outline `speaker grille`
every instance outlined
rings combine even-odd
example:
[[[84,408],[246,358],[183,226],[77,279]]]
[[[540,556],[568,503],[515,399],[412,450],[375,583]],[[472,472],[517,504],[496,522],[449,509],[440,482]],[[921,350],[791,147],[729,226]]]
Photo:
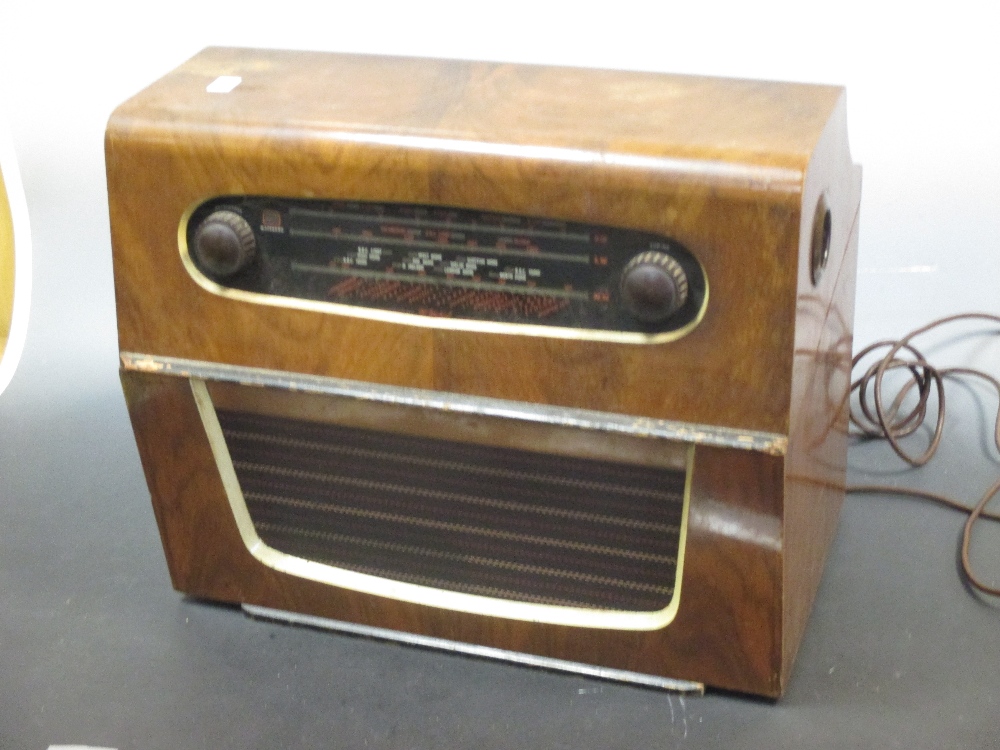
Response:
[[[676,574],[685,487],[685,471],[572,458],[239,412],[218,410],[218,416],[253,526],[264,543],[282,553],[388,579],[508,600],[625,611],[658,611],[671,602]]]

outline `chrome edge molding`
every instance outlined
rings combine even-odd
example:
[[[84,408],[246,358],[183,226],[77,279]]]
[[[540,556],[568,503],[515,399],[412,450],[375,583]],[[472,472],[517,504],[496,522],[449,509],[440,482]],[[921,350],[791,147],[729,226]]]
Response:
[[[605,680],[629,683],[683,693],[703,694],[705,688],[703,683],[663,677],[591,665],[548,657],[465,643],[301,614],[244,603],[241,609],[251,618],[344,633],[385,640],[483,658],[504,661],[534,667],[573,673]]]
[[[304,392],[460,413],[515,419],[538,423],[678,441],[698,445],[744,449],[782,457],[787,451],[787,435],[632,416],[607,412],[536,404],[405,387],[382,385],[344,379],[127,352],[120,352],[121,365],[125,370],[235,383],[252,386],[292,389]]]

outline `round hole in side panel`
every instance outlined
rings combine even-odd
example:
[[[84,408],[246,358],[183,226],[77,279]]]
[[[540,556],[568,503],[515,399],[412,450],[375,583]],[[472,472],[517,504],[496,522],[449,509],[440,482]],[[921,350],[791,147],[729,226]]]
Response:
[[[830,252],[832,224],[831,213],[824,194],[818,200],[814,216],[811,239],[811,278],[813,285],[817,285],[828,263]]]

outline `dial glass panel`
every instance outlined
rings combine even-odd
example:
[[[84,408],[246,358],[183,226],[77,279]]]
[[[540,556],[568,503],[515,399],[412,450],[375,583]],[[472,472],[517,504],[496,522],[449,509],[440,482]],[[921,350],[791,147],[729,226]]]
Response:
[[[679,243],[667,237],[620,228],[454,208],[401,204],[328,201],[231,195],[210,200],[194,210],[185,229],[190,258],[199,273],[224,288],[265,295],[432,317],[603,331],[655,334],[689,328],[700,318],[707,298],[707,287],[700,263]],[[621,274],[632,259],[650,251],[673,259],[681,267],[688,287],[684,304],[660,321],[639,320],[622,301]],[[195,239],[198,228],[218,210],[239,214],[252,230],[256,247],[252,260],[238,272],[224,277],[213,273],[199,259]]]

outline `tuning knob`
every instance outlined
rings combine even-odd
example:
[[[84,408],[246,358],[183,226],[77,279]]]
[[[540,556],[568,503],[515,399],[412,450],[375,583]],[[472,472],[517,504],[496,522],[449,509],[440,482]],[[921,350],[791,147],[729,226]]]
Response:
[[[626,307],[634,317],[644,322],[657,322],[667,318],[683,306],[688,297],[688,279],[683,269],[673,257],[665,253],[654,251],[648,251],[635,256],[626,265],[621,274],[621,296]]]
[[[256,239],[249,223],[238,213],[228,210],[219,210],[214,212],[201,222],[194,235],[194,253],[200,265],[210,274],[217,277],[230,276],[247,267],[256,255]]]

